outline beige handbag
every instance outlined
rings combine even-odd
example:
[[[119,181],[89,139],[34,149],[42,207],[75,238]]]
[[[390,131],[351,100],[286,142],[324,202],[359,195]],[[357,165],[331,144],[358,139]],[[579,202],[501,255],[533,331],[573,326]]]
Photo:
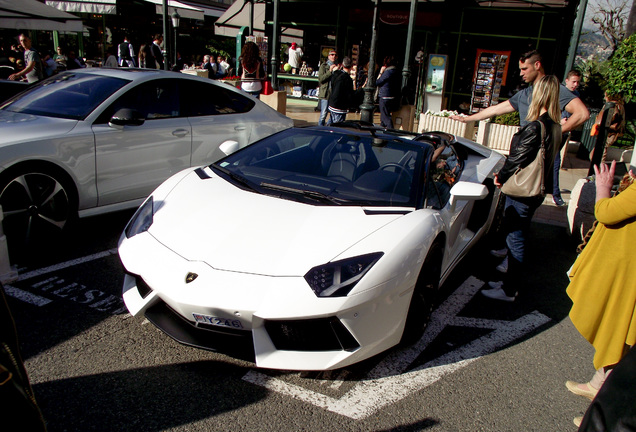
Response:
[[[511,177],[506,181],[500,190],[505,194],[514,198],[525,198],[545,195],[544,176],[545,148],[545,126],[540,120],[541,130],[541,145],[533,162],[523,168],[519,167]]]

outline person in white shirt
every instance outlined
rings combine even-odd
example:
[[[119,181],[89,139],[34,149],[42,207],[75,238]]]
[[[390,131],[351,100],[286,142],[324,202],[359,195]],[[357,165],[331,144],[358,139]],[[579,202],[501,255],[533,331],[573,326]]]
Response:
[[[106,53],[106,57],[107,57],[103,65],[103,67],[115,68],[119,67],[119,65],[117,59],[114,55],[111,50],[107,50]]]
[[[119,65],[123,67],[135,67],[134,56],[135,58],[134,50],[132,45],[129,41],[127,36],[124,36],[124,41],[118,45],[118,51]]]
[[[298,45],[294,42],[290,46],[288,54],[289,58],[288,62],[292,68],[292,74],[296,74],[300,67],[301,61],[303,54],[303,52],[301,48],[297,46]]]
[[[219,63],[221,66],[223,70],[223,73],[226,74],[228,73],[230,68],[230,64],[227,62],[225,57],[223,56],[219,56]]]

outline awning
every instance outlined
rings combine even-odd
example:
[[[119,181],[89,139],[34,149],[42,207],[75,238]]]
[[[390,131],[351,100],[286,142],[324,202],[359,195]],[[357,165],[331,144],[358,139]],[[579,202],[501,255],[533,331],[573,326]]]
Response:
[[[493,1],[483,0],[478,0],[477,2],[479,6],[496,7],[526,8],[559,8],[566,7],[568,3],[568,0],[497,0]]]
[[[200,20],[204,20],[204,11],[200,8],[191,6],[180,2],[176,0],[168,0],[167,4],[168,6],[168,15],[171,16],[176,10],[182,18],[187,18]],[[163,0],[145,0],[156,5],[156,13],[163,16]]]
[[[215,23],[215,34],[219,35],[235,37],[241,27],[250,27],[250,3],[243,0],[236,0]],[[254,30],[253,32],[255,36],[264,36],[265,23],[265,3],[259,2],[253,2],[253,20]],[[295,42],[302,43],[304,31],[300,29],[281,27],[281,42],[286,43]]]
[[[0,28],[10,29],[27,30],[64,31],[81,32],[83,29],[82,20],[78,17],[56,9],[34,0],[0,0]]]
[[[523,8],[527,7],[534,8],[546,8],[563,7],[567,6],[569,0],[476,0],[476,2],[479,6],[494,7],[506,7]],[[383,3],[410,3],[410,0],[383,0]],[[418,0],[419,3],[432,2],[443,2],[447,0]]]
[[[195,7],[195,8],[203,10],[205,16],[215,17],[219,17],[223,15],[227,8],[217,8],[209,6],[210,5],[201,4],[195,1],[183,1],[184,4]]]
[[[107,14],[116,14],[116,0],[46,0],[46,4],[59,10],[67,12],[76,13]]]

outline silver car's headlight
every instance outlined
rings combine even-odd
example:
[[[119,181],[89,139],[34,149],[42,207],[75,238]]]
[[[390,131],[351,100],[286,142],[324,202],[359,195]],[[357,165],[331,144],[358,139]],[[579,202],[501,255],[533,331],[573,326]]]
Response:
[[[126,237],[130,238],[149,229],[153,222],[153,198],[151,195],[139,208],[133,216],[125,230]]]
[[[378,252],[337,261],[312,268],[304,277],[311,288],[318,297],[339,297],[346,296],[357,283],[380,258],[384,253]]]

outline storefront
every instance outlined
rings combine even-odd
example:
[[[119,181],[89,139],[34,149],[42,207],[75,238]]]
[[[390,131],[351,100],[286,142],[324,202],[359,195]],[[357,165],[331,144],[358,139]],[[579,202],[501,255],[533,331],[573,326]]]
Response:
[[[66,50],[74,50],[82,56],[90,59],[101,60],[110,48],[116,53],[117,46],[126,34],[137,51],[141,44],[151,43],[154,34],[164,33],[163,22],[163,0],[46,0],[46,5],[77,16],[83,23],[82,31],[39,32],[34,36],[37,47],[42,50],[53,50],[60,45]],[[213,24],[231,4],[231,0],[202,0],[198,2],[167,0],[169,16],[176,12],[181,16],[180,25],[177,31],[181,47],[192,52],[187,54],[194,55],[199,51],[203,54],[206,44],[214,33]],[[170,23],[165,39],[173,45],[174,29]]]
[[[567,54],[579,1],[551,0],[519,1],[420,1],[417,6],[411,53],[404,52],[407,44],[410,1],[382,0],[379,6],[379,24],[376,30],[376,64],[381,64],[385,56],[392,55],[399,59],[400,68],[404,65],[404,58],[408,58],[408,99],[422,110],[427,109],[426,84],[430,70],[429,55],[444,56],[444,71],[436,71],[437,78],[442,72],[441,88],[435,88],[435,97],[440,99],[439,108],[456,109],[466,112],[506,99],[521,85],[517,61],[521,54],[533,49],[542,51],[548,72],[563,76]],[[334,0],[280,0],[278,6],[278,20],[280,29],[302,31],[303,59],[310,70],[316,71],[324,56],[325,49],[336,48],[341,57],[349,56],[361,67],[368,62],[373,29],[374,2],[367,0],[338,1]],[[257,19],[254,26],[264,23],[264,34],[270,38],[273,33],[274,5],[272,0],[265,1],[253,0],[265,7],[264,18]],[[502,69],[494,68],[492,77],[485,75],[493,69],[479,61],[485,52],[489,57],[488,63],[493,61],[491,54],[498,54],[497,63],[503,59]],[[287,44],[283,41],[279,44],[278,71],[286,78],[282,67],[286,61]],[[419,63],[414,59],[419,51],[424,54]],[[271,59],[271,48],[267,58]]]
[[[286,63],[289,44],[295,41],[303,48],[308,79],[297,79],[292,82],[291,92],[309,93],[313,85],[312,72],[316,72],[328,49],[336,48],[341,59],[349,55],[360,68],[368,62],[374,32],[377,39],[375,61],[379,65],[387,54],[395,56],[408,79],[406,97],[421,110],[427,109],[433,100],[438,108],[457,109],[467,112],[507,98],[522,84],[518,75],[517,60],[522,53],[537,48],[543,53],[548,72],[563,76],[579,0],[504,0],[500,1],[458,0],[419,1],[413,20],[415,30],[409,35],[411,0],[380,0],[377,7],[379,18],[377,28],[372,27],[377,2],[370,0],[276,0],[279,38],[273,45],[274,0],[168,0],[170,14],[176,9],[182,17],[178,34],[179,45],[188,56],[202,56],[211,38],[256,35],[267,48],[266,59],[271,73],[272,49],[276,49],[277,73],[286,78],[282,66]],[[162,0],[45,0],[50,4],[80,17],[83,22],[83,32],[38,34],[36,45],[51,50],[57,45],[75,48],[89,58],[101,58],[107,49],[116,47],[127,33],[136,49],[143,43],[149,43],[154,33],[163,33]],[[494,61],[491,54],[505,57],[502,70],[485,64]],[[174,33],[171,24],[166,38],[169,42]],[[410,52],[405,52],[408,40],[412,43]],[[485,62],[480,61],[483,53],[490,58]]]

